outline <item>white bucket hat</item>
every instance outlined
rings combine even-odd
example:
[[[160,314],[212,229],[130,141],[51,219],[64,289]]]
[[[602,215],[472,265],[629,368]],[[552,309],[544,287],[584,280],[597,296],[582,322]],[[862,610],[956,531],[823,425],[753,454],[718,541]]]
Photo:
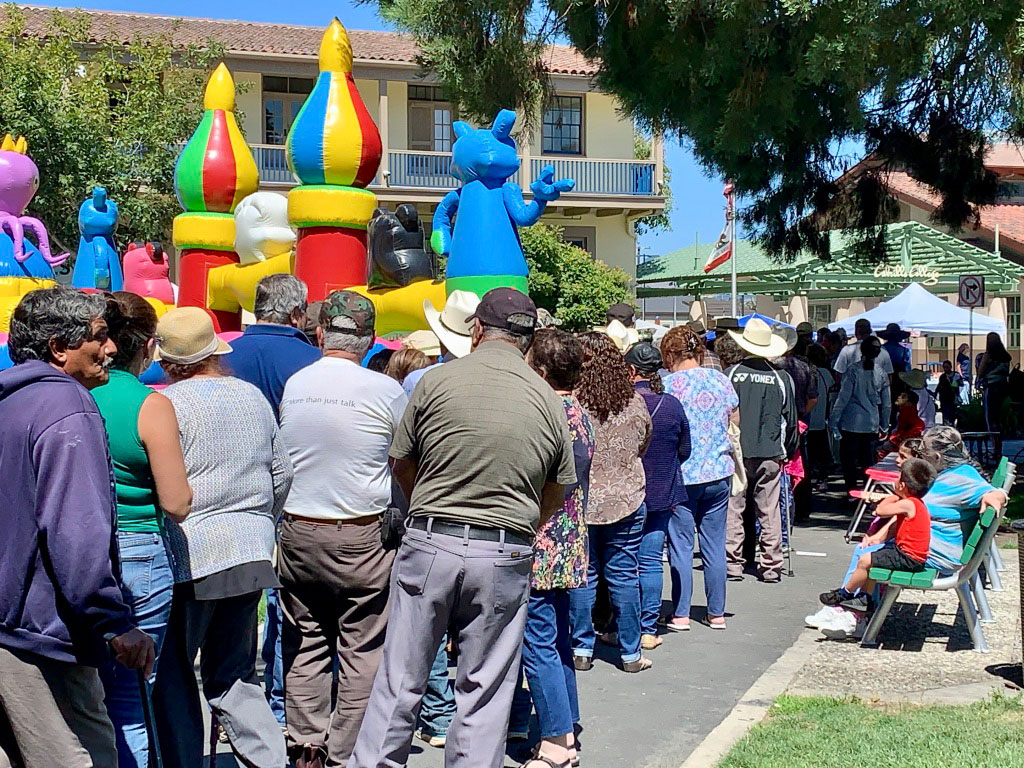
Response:
[[[428,324],[443,345],[457,358],[466,357],[471,351],[473,322],[469,319],[476,310],[480,300],[476,294],[468,291],[455,290],[449,295],[442,311],[438,311],[429,300],[425,299],[423,303],[423,311]]]
[[[770,326],[764,321],[759,318],[752,318],[747,323],[741,333],[731,330],[727,331],[732,338],[742,349],[755,356],[763,358],[772,358],[781,356],[787,351],[788,345],[785,339],[773,333]]]

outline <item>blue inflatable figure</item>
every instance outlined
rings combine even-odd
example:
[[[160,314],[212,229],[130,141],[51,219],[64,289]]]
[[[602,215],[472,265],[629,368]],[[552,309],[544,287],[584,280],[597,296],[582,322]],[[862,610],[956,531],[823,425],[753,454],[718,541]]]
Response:
[[[464,183],[462,187],[446,194],[434,214],[431,246],[436,253],[448,256],[445,291],[466,290],[481,296],[494,287],[512,287],[526,293],[528,272],[518,232],[518,226],[530,226],[538,221],[548,204],[576,186],[572,179],[554,180],[554,167],[546,166],[531,185],[533,201],[526,203],[519,185],[507,180],[517,172],[520,163],[511,133],[516,117],[512,110],[502,110],[497,115],[491,128],[473,129],[465,122],[457,121],[452,125],[457,138],[454,144],[451,174]],[[457,213],[454,229],[452,222]]]
[[[123,273],[113,237],[117,226],[118,210],[116,203],[108,199],[106,188],[97,186],[93,188],[92,198],[83,202],[79,210],[78,223],[81,235],[71,283],[75,288],[89,288],[110,291],[123,291]]]

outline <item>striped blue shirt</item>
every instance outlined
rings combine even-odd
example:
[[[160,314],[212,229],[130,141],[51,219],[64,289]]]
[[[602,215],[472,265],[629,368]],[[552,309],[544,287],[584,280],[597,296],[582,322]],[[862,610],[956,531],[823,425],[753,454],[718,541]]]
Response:
[[[995,488],[971,464],[963,464],[940,472],[931,490],[922,498],[927,506],[931,520],[931,544],[926,566],[948,573],[959,567],[965,541],[970,535],[978,520],[982,496]]]

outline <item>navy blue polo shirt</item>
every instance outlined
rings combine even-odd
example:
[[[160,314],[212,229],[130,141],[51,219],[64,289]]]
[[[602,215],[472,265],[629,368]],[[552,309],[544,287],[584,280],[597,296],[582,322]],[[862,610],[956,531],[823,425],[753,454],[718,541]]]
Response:
[[[279,418],[279,408],[286,382],[292,374],[322,358],[320,350],[312,345],[301,330],[287,325],[264,323],[249,326],[242,336],[230,342],[233,351],[224,358],[227,366],[233,375],[256,386],[264,395],[272,406],[275,416]]]

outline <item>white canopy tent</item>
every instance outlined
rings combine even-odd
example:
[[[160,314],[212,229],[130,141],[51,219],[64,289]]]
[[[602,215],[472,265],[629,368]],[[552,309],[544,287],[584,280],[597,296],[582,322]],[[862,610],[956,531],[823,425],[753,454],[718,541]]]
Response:
[[[972,331],[977,335],[995,332],[1006,339],[1006,327],[1003,321],[974,312],[972,325],[970,310],[959,307],[931,293],[918,283],[910,283],[900,294],[872,309],[828,325],[833,330],[844,329],[849,335],[853,335],[855,323],[861,319],[869,320],[875,331],[883,330],[888,323],[897,323],[904,331],[916,331],[924,335],[966,335]]]

